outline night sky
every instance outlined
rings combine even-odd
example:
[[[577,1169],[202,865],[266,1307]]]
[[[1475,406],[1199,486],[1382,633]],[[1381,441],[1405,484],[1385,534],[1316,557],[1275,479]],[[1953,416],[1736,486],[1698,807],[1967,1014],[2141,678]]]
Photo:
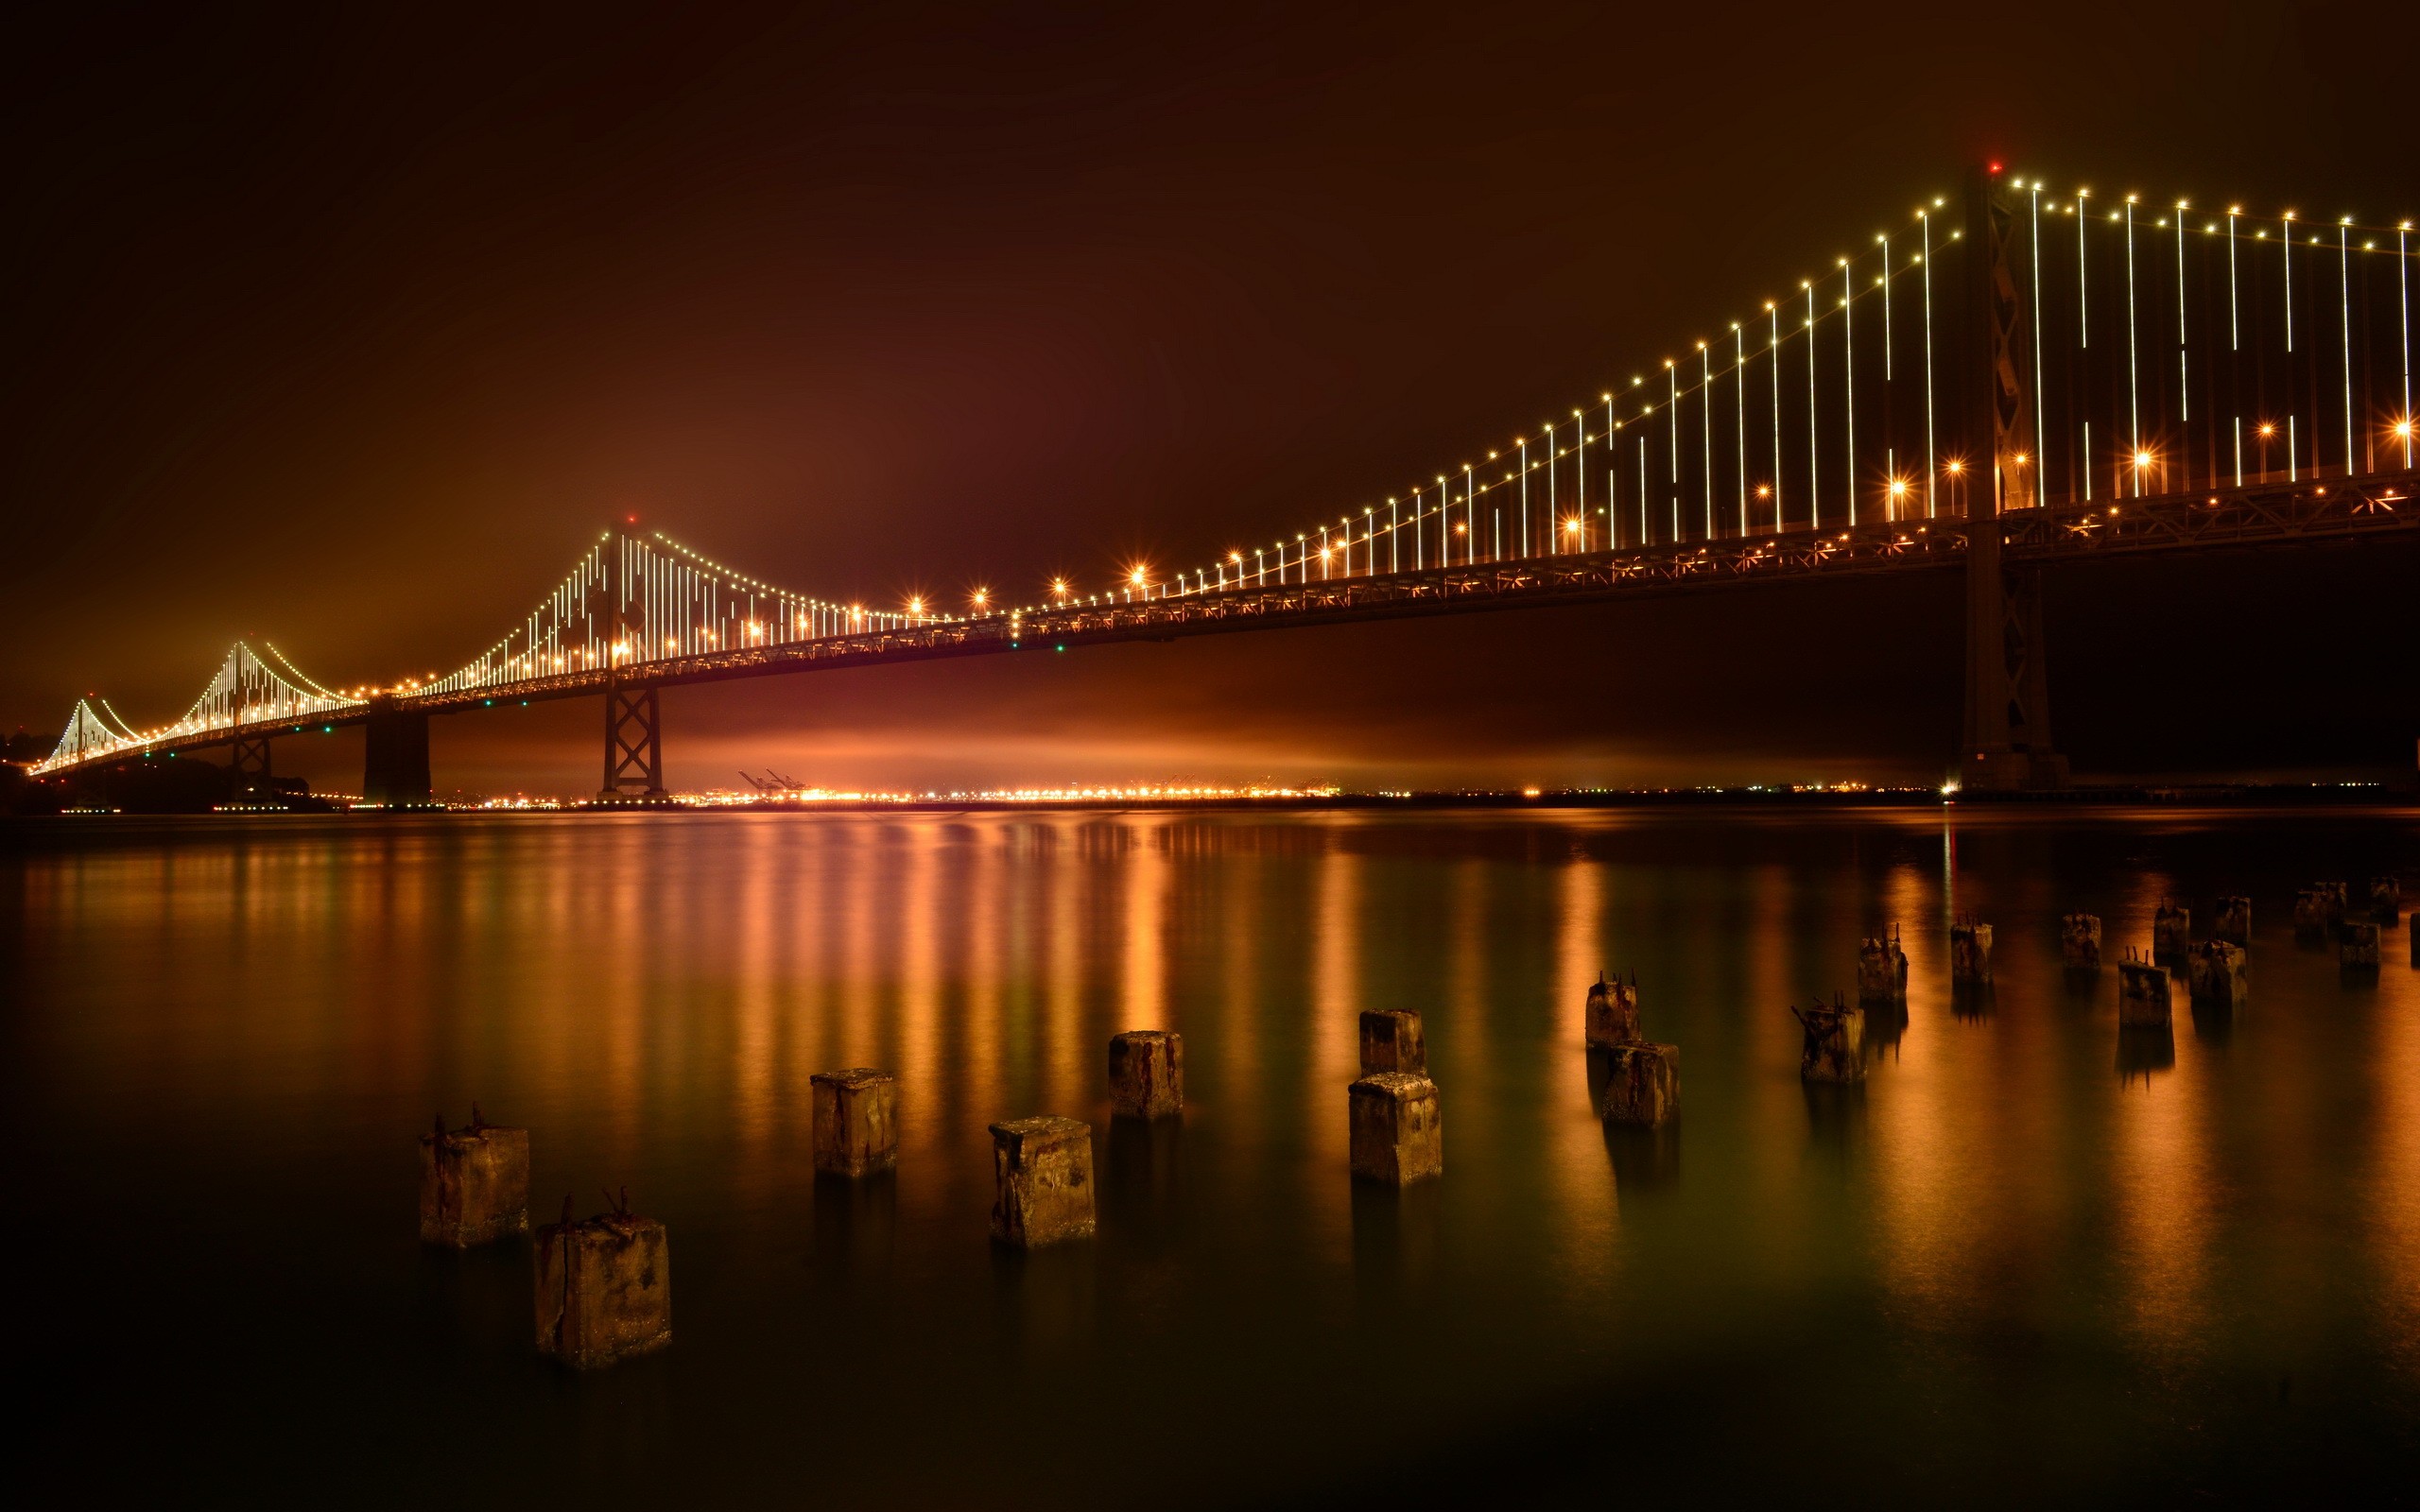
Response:
[[[0,726],[55,733],[78,694],[97,689],[139,725],[181,713],[235,635],[264,636],[331,684],[453,668],[525,612],[609,520],[627,515],[768,579],[830,597],[959,602],[974,585],[1026,599],[1055,571],[1098,586],[1133,559],[1191,563],[1382,497],[1675,354],[1993,157],[2050,180],[2392,220],[2417,213],[2411,9],[2376,7],[1516,8],[961,8],[412,12],[14,9],[0,46],[11,233],[7,242]],[[665,696],[673,785],[732,784],[738,765],[843,785],[1266,778],[1375,785],[1938,779],[1958,727],[1958,582],[1946,578],[1776,588],[1698,599],[1254,635],[677,689]],[[2410,775],[2420,719],[2412,613],[2420,554],[2412,546],[2074,570],[2050,588],[2053,718],[2082,774]],[[593,791],[599,712],[587,701],[439,721],[439,790]],[[357,783],[358,735],[280,743],[280,770]]]

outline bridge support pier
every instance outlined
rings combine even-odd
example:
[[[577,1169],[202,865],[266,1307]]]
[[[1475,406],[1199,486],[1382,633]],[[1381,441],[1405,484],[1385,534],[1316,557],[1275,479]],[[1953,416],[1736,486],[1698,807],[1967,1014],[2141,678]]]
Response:
[[[365,728],[364,802],[388,807],[420,807],[432,803],[427,713],[398,709],[390,697],[373,698]]]
[[[266,733],[255,736],[235,738],[231,745],[230,772],[233,780],[231,797],[240,802],[255,804],[277,802],[279,794],[273,778],[269,736]]]
[[[597,796],[600,801],[660,800],[666,797],[661,772],[659,690],[652,686],[627,688],[616,682],[608,687],[606,701],[603,783]]]
[[[2003,570],[1997,519],[1977,519],[1970,523],[1968,590],[1965,743],[1960,761],[1961,786],[1980,791],[2059,790],[2068,785],[2068,762],[2051,747],[2043,651],[2039,569]]]
[[[269,736],[248,737],[239,737],[232,743],[231,771],[240,785],[264,785],[272,775]]]

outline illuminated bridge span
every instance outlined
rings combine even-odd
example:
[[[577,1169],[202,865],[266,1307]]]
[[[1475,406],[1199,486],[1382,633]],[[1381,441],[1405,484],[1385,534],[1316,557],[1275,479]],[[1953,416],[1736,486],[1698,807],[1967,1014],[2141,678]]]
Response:
[[[2061,786],[2066,767],[2050,741],[2039,620],[2041,569],[2064,558],[2314,543],[2420,533],[2413,453],[2411,222],[2384,226],[2052,188],[1994,168],[1972,173],[1957,209],[1938,198],[1820,275],[1535,427],[1266,545],[1231,548],[1178,571],[1143,565],[1095,590],[1057,580],[1032,602],[943,612],[920,601],[882,611],[794,592],[723,566],[661,535],[606,534],[517,626],[451,675],[337,693],[309,679],[271,646],[237,644],[202,696],[176,722],[137,729],[97,696],[79,701],[43,773],[63,773],[224,744],[242,776],[267,778],[270,737],[317,726],[367,725],[365,796],[389,804],[428,800],[427,717],[497,701],[604,696],[603,799],[662,795],[659,689],[674,684],[937,658],[1707,590],[1779,579],[1961,569],[1967,579],[1967,705],[1960,768],[1969,787]]]

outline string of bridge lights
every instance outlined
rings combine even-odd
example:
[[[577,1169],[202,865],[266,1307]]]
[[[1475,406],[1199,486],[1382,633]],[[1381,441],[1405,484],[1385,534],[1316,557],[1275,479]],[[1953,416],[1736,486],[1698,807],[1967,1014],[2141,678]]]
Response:
[[[863,628],[896,629],[927,623],[961,621],[972,616],[949,614],[932,608],[921,594],[910,596],[904,612],[871,610],[861,602],[843,604],[806,595],[762,581],[714,560],[660,532],[650,532],[650,538],[703,568],[754,592],[774,594],[809,611],[858,623]],[[970,595],[977,614],[988,610],[989,590],[978,588]]]
[[[1349,513],[1253,551],[1249,566],[1239,547],[1208,565],[1156,581],[1146,565],[1131,568],[1123,584],[1103,593],[1074,595],[1064,578],[1053,580],[1051,604],[1027,606],[1025,611],[1110,601],[1220,592],[1233,588],[1266,586],[1272,572],[1279,585],[1309,581],[1315,554],[1322,579],[1333,578],[1340,556],[1345,576],[1355,573],[1354,551],[1362,551],[1361,574],[1375,576],[1378,542],[1386,541],[1389,572],[1404,570],[1404,532],[1410,532],[1410,568],[1418,572],[1427,567],[1429,521],[1438,523],[1438,565],[1452,566],[1457,536],[1465,565],[1479,561],[1477,502],[1503,490],[1519,490],[1515,528],[1524,559],[1534,555],[1529,518],[1532,477],[1545,470],[1546,556],[1594,550],[1592,515],[1605,517],[1619,549],[1618,468],[1607,468],[1606,503],[1592,511],[1588,504],[1586,455],[1589,444],[1608,445],[1618,432],[1646,424],[1662,412],[1670,420],[1671,481],[1677,486],[1681,402],[1711,390],[1716,379],[1743,371],[1752,356],[1778,352],[1792,335],[1820,329],[1822,322],[1877,294],[1888,308],[1893,279],[1920,273],[1927,279],[1927,385],[1929,389],[1929,209],[1916,211],[1925,247],[1901,266],[1891,266],[1888,232],[1876,235],[1882,267],[1868,285],[1858,283],[1857,266],[1867,254],[1835,260],[1842,278],[1841,296],[1818,296],[1814,280],[1800,281],[1806,309],[1785,332],[1779,301],[1765,301],[1770,336],[1764,353],[1748,353],[1742,322],[1729,322],[1735,348],[1735,364],[1718,372],[1712,369],[1712,344],[1697,341],[1701,373],[1684,387],[1679,362],[1663,360],[1668,390],[1662,401],[1641,396],[1636,414],[1622,418],[1629,400],[1600,390],[1605,427],[1593,436],[1588,431],[1590,405],[1571,408],[1572,441],[1560,445],[1564,421],[1546,421],[1535,453],[1528,435],[1514,435],[1509,450],[1490,449],[1484,454],[1492,474],[1482,478],[1479,464],[1463,461],[1451,472],[1432,474],[1437,504],[1427,504],[1431,484],[1411,485],[1408,516],[1402,495],[1386,497],[1387,521],[1379,523],[1375,505],[1366,505],[1358,521]],[[1491,512],[1490,560],[1504,560],[1502,508]],[[1559,463],[1573,458],[1573,501],[1569,513],[1561,505]],[[1744,420],[1736,437],[1742,460],[1739,532],[1747,534]],[[1648,542],[1646,455],[1641,449],[1641,535],[1633,543]],[[1755,490],[1774,504],[1774,529],[1782,528],[1783,497],[1777,486]],[[1454,524],[1453,473],[1461,474],[1464,521]],[[1705,536],[1714,535],[1711,467],[1706,469]],[[1703,443],[1710,457],[1712,443],[1711,404],[1704,404]],[[1670,542],[1685,539],[1676,491]],[[1822,529],[1820,491],[1812,501],[1811,528]],[[1630,394],[1647,395],[1645,375],[1633,374]],[[1810,413],[1816,383],[1809,348]],[[1962,240],[1963,231],[1952,230],[1946,240]],[[1858,523],[1852,502],[1849,524]]]
[[[283,670],[279,676],[324,698],[343,703],[351,703],[360,701],[355,697],[328,689],[300,671],[286,655],[272,643],[264,639],[261,644]]]
[[[533,632],[530,650],[518,659],[510,651],[514,636],[537,625],[542,615],[548,616],[549,627],[557,628],[569,621],[568,604],[576,601],[584,605],[588,587],[597,579],[603,563],[604,543],[614,539],[609,532],[578,561],[565,578],[539,601],[521,627],[516,627],[455,672],[427,679],[405,679],[389,691],[406,694],[441,694],[492,686],[512,679],[512,671],[529,672],[528,660],[536,656]],[[592,633],[577,655],[584,660],[595,639]]]
[[[101,712],[106,714],[108,721],[114,723],[117,728],[127,738],[133,739],[141,738],[130,724],[111,706],[106,698],[95,695],[95,699],[99,704]]]
[[[657,530],[643,538],[609,532],[519,626],[453,674],[424,682],[406,681],[401,692],[441,694],[493,688],[559,672],[584,672],[608,664],[639,664],[683,656],[789,644],[852,634],[892,631],[967,618],[941,612],[913,596],[903,612],[842,603],[797,592],[738,571]],[[619,574],[607,571],[608,550],[620,552]],[[634,623],[623,616],[633,605],[639,610]],[[601,611],[593,599],[600,593],[607,600]],[[978,612],[988,594],[977,592]],[[576,627],[576,644],[563,633]]]
[[[296,669],[283,652],[266,641],[261,644],[276,661],[274,665],[248,642],[238,640],[229,649],[206,688],[179,718],[147,730],[138,730],[98,694],[79,699],[52,755],[33,767],[38,772],[99,754],[149,747],[182,736],[274,720],[322,715],[358,706],[360,699],[327,689]],[[268,696],[260,696],[259,689],[272,690]]]
[[[2345,469],[2350,473],[2356,433],[2352,375],[2351,239],[2356,231],[2367,232],[2359,248],[2365,259],[2383,250],[2378,240],[2390,228],[2363,225],[2348,215],[2335,222],[2339,277],[2339,321]],[[2391,439],[2400,443],[2405,469],[2412,466],[2414,429],[2411,387],[2410,293],[2413,222],[2406,218],[2394,226],[2400,364],[2401,407],[2386,427]],[[2137,477],[2153,460],[2141,440],[2139,390],[2139,335],[2135,315],[2134,240],[2141,197],[2130,194],[2105,218],[2124,227],[2128,314],[2130,455]],[[2226,238],[2230,353],[2241,352],[2239,247],[2249,216],[2240,204],[2231,204],[2222,215],[2204,219],[2200,235]],[[2180,419],[2190,420],[2189,350],[2184,250],[2191,202],[2182,198],[2173,203],[2176,266]],[[2088,262],[2083,249],[2090,189],[2081,189],[2066,203],[2039,203],[2040,181],[2033,183],[2037,210],[2065,215],[2078,222],[2079,346],[2089,347]],[[2295,354],[2293,249],[2298,227],[2307,225],[2292,209],[2273,215],[2281,255],[2281,299],[2286,355]],[[2288,413],[2288,481],[2302,479],[2296,431],[2300,416]],[[2243,416],[2231,416],[2236,480],[2243,481]],[[2271,241],[2268,225],[2251,227],[2251,241],[2263,245]],[[2256,435],[2262,442],[2274,435],[2273,421],[2256,421]],[[2325,250],[2325,231],[2313,230],[2307,244]],[[2159,214],[2152,222],[2153,231],[2169,230],[2169,217]],[[2091,468],[2083,470],[2086,501],[2091,500]],[[2315,426],[2313,476],[2319,470]]]
[[[1528,435],[1514,435],[1508,449],[1487,449],[1485,465],[1464,461],[1409,488],[1409,513],[1404,512],[1405,494],[1386,497],[1387,519],[1379,521],[1376,504],[1310,526],[1267,547],[1235,548],[1209,563],[1162,578],[1146,563],[1130,567],[1123,581],[1103,593],[1076,595],[1064,577],[1052,580],[1049,603],[1026,606],[1026,610],[1214,593],[1246,587],[1310,581],[1315,570],[1324,581],[1341,575],[1376,575],[1379,541],[1386,541],[1388,572],[1404,570],[1403,533],[1411,532],[1410,568],[1424,571],[1431,554],[1428,537],[1433,521],[1439,537],[1434,553],[1440,566],[1452,566],[1458,551],[1463,564],[1506,559],[1501,504],[1491,509],[1491,550],[1481,558],[1478,501],[1517,487],[1520,495],[1514,531],[1522,548],[1514,559],[1535,557],[1528,518],[1531,479],[1546,471],[1547,556],[1589,551],[1598,516],[1611,532],[1610,548],[1657,544],[1648,512],[1651,487],[1645,443],[1639,448],[1638,534],[1623,541],[1618,467],[1606,469],[1606,502],[1592,511],[1587,501],[1589,444],[1617,445],[1625,429],[1634,434],[1661,414],[1667,421],[1666,448],[1672,511],[1663,544],[1685,543],[1688,538],[1680,503],[1681,412],[1684,402],[1702,395],[1700,438],[1704,489],[1702,540],[1718,535],[1713,467],[1715,383],[1736,375],[1734,439],[1737,465],[1737,534],[1748,536],[1751,491],[1760,509],[1770,504],[1773,532],[1786,528],[1780,390],[1783,350],[1793,336],[1807,333],[1809,530],[1824,528],[1818,372],[1811,334],[1836,313],[1852,319],[1857,300],[1878,297],[1883,306],[1885,380],[1891,378],[1896,350],[1891,335],[1893,284],[1910,275],[1920,280],[1924,334],[1926,465],[1921,480],[1908,478],[1890,456],[1880,492],[1886,519],[1895,520],[1920,497],[1927,519],[1938,515],[1937,486],[1963,481],[1965,459],[1939,456],[1931,276],[1932,255],[1936,243],[1933,212],[1947,206],[1945,196],[1915,209],[1912,223],[1920,246],[1902,263],[1892,262],[1890,232],[1876,233],[1876,250],[1836,258],[1841,293],[1821,290],[1830,278],[1799,280],[1800,299],[1763,301],[1767,343],[1760,352],[1746,348],[1747,322],[1728,321],[1734,361],[1722,370],[1711,367],[1718,342],[1695,341],[1699,372],[1684,385],[1685,360],[1663,359],[1668,392],[1659,399],[1647,389],[1645,375],[1633,374],[1629,392],[1639,401],[1636,413],[1628,414],[1615,391],[1600,391],[1596,404],[1603,406],[1603,428],[1590,436],[1591,404],[1572,406],[1570,421],[1547,421],[1535,452]],[[2403,220],[2392,228],[2364,225],[2346,215],[2336,224],[2340,268],[2347,268],[2354,249],[2369,256],[2384,250],[2379,238],[2393,234],[2400,307],[2402,406],[2388,427],[2411,467],[2414,428],[2410,362],[2410,293],[2412,221]],[[2026,195],[2034,224],[2033,279],[2036,455],[2048,455],[2048,417],[2044,396],[2038,217],[2045,212],[2078,218],[2080,236],[2092,191],[2084,187],[2064,203],[2041,199],[2048,180],[2015,179],[2010,186]],[[1773,464],[1771,481],[1750,487],[1747,465],[1746,385],[1749,365],[1758,356],[1773,357]],[[1850,526],[1861,523],[1855,450],[1856,342],[1843,342],[1845,514]],[[2130,444],[2121,467],[2131,462],[2138,497],[2141,473],[2151,466],[2140,425],[2139,367],[2136,363],[2130,396]],[[2346,455],[2354,451],[2348,271],[2340,278],[2345,336],[2342,354]],[[2126,231],[2130,269],[2140,195],[2130,195],[2107,218]],[[1559,463],[1574,459],[1572,512],[1564,513],[1558,493]],[[2176,246],[2179,290],[2184,288],[2183,240],[2190,199],[2178,199]],[[2221,217],[2231,241],[2247,217],[2239,204]],[[2290,209],[2276,215],[2281,241],[2293,235],[2297,214]],[[2187,360],[2184,301],[2179,292],[2179,365]],[[1860,282],[1859,265],[1869,256],[1879,257],[1881,267],[1869,282]],[[2129,341],[2137,339],[2139,323],[2129,286]],[[1941,246],[1963,241],[1963,228],[1950,228]],[[2221,219],[2211,219],[2202,228],[2204,235],[2221,234]],[[2291,318],[2291,263],[2288,263],[2287,317]],[[2300,469],[2289,445],[2290,481],[2299,481]],[[1566,422],[1574,433],[1570,444],[1558,444]],[[2309,245],[2326,247],[2323,232],[2312,232]],[[2079,301],[2080,318],[2089,320],[2089,301]],[[2367,232],[2357,249],[2350,239],[2356,232]],[[2170,222],[2161,215],[2153,229],[2166,230]],[[2242,481],[2239,438],[2236,471]],[[2092,469],[2085,467],[2088,502]],[[2180,378],[2180,393],[2189,393],[2189,385]],[[1452,522],[1458,505],[1464,519]]]

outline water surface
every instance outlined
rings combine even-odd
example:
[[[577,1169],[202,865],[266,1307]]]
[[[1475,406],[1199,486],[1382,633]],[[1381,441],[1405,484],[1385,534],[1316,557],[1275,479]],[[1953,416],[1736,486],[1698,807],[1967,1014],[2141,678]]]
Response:
[[[0,942],[20,1272],[19,1380],[42,1383],[22,1451],[29,1484],[329,1502],[503,1504],[625,1486],[703,1503],[1212,1506],[1464,1494],[1574,1505],[1643,1492],[1786,1493],[1797,1501],[2249,1496],[2311,1472],[2381,1473],[2420,1449],[2420,981],[2398,926],[2368,978],[2290,933],[2291,888],[2314,877],[2420,876],[2420,816],[2402,812],[1644,811],[1592,813],[670,816],[50,825],[0,837]],[[537,1216],[620,1186],[671,1231],[676,1343],[665,1355],[581,1378],[534,1356],[526,1244],[456,1257],[415,1242],[416,1135],[476,1099],[490,1119],[531,1125]],[[2148,939],[2156,904],[2253,896],[2252,1007],[2230,1024],[2178,1014],[2170,1039],[2120,1044],[2114,971],[2078,984],[2059,968],[2057,915],[2100,913],[2112,957]],[[1447,1175],[1401,1195],[1353,1187],[1343,1149],[1358,1010],[1421,1009],[1443,1108]],[[1048,1111],[1094,1124],[1102,1207],[1096,1243],[1023,1258],[989,1246],[990,1122]],[[1583,988],[1601,968],[1637,973],[1649,1032],[1682,1046],[1682,1125],[1668,1136],[1611,1138],[1591,1113],[1580,1030]],[[1790,1005],[1852,985],[1858,936],[1896,921],[1913,965],[1906,1028],[1878,1036],[1863,1089],[1803,1088]],[[863,1063],[900,1072],[905,1128],[894,1179],[819,1187],[810,1164],[808,1074]],[[1112,1125],[1102,1074],[1108,1036],[1152,1026],[1184,1033],[1191,1108],[1180,1129]],[[1997,926],[1997,985],[1980,1002],[1948,992],[1945,925],[1962,912]]]

